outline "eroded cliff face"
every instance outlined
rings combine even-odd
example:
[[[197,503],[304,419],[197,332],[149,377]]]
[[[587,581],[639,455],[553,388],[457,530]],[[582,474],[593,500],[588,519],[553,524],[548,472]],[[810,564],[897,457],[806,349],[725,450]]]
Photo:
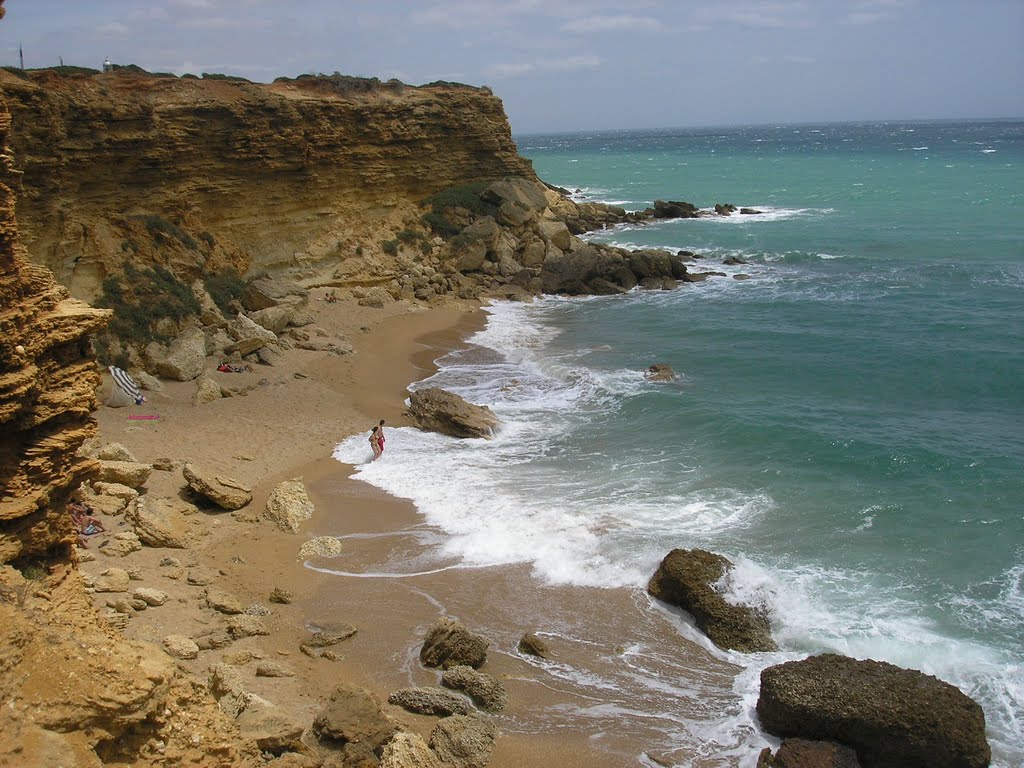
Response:
[[[76,456],[76,449],[97,430],[91,413],[96,406],[95,390],[99,382],[99,371],[88,350],[87,335],[103,328],[110,313],[70,298],[66,289],[56,283],[48,269],[30,263],[19,241],[15,212],[15,195],[12,188],[18,185],[18,176],[7,142],[12,117],[0,101],[0,271],[0,563],[66,557],[73,538],[71,523],[64,509],[70,493],[91,471],[92,463]]]
[[[35,72],[26,80],[0,70],[0,80],[13,116],[12,142],[23,179],[18,209],[24,240],[33,260],[50,268],[73,295],[88,301],[98,295],[103,278],[138,256],[138,232],[157,215],[202,235],[203,242],[174,256],[173,271],[213,272],[230,265],[244,273],[287,270],[310,283],[327,283],[342,262],[380,255],[380,231],[400,229],[414,203],[444,188],[507,176],[535,178],[530,163],[518,155],[501,102],[486,89],[444,84],[416,88],[392,84],[354,90],[349,79],[303,79],[266,85],[209,79],[147,77],[126,73],[61,77],[51,72]],[[145,262],[173,257],[146,253]],[[361,266],[348,265],[345,273],[358,273]]]

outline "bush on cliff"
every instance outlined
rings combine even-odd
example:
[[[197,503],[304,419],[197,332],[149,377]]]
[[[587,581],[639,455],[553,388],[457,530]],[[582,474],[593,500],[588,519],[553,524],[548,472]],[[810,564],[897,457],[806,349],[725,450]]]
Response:
[[[110,275],[103,281],[101,294],[96,301],[96,306],[113,309],[113,316],[108,327],[109,332],[121,340],[145,345],[153,340],[168,341],[169,337],[157,330],[159,320],[169,319],[176,322],[200,312],[200,305],[190,288],[164,267],[158,266],[139,270],[128,262],[122,276]]]
[[[143,223],[153,239],[159,243],[163,236],[174,238],[190,249],[197,250],[199,246],[197,242],[191,235],[176,224],[170,222],[158,215],[140,215],[131,217]]]
[[[481,198],[480,194],[489,186],[491,182],[483,181],[448,188],[440,191],[422,201],[423,205],[429,207],[430,211],[423,215],[423,221],[430,227],[432,232],[447,239],[461,231],[462,227],[452,221],[450,213],[456,209],[461,209],[477,216],[494,216],[497,211],[497,206]]]
[[[229,267],[223,271],[204,278],[204,286],[207,292],[221,311],[225,313],[229,313],[229,306],[232,301],[240,298],[245,287],[245,281],[234,268]]]

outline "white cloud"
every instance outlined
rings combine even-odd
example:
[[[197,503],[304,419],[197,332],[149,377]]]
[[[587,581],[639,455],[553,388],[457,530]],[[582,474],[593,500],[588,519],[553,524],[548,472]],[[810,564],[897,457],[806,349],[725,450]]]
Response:
[[[585,33],[632,30],[654,31],[660,29],[662,25],[657,19],[647,16],[614,15],[616,16],[594,16],[575,19],[562,26],[565,31],[576,33]]]
[[[600,57],[593,55],[587,54],[557,59],[542,59],[530,62],[512,63],[495,65],[489,68],[486,73],[488,77],[501,77],[508,78],[521,76],[533,72],[565,72],[598,68],[602,63]]]
[[[100,36],[109,37],[119,37],[128,35],[130,31],[127,25],[116,21],[102,25],[96,29]]]
[[[812,26],[812,9],[804,2],[748,2],[702,7],[695,11],[693,20],[700,24],[730,23],[738,25],[765,28],[789,28],[798,29]]]

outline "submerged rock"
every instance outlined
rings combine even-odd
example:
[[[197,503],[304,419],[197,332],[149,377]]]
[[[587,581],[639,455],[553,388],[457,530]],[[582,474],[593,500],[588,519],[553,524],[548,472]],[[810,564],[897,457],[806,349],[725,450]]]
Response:
[[[664,558],[648,585],[648,592],[657,599],[683,609],[692,615],[698,628],[720,648],[750,653],[777,650],[771,637],[768,617],[764,612],[754,607],[730,603],[715,586],[732,567],[732,563],[720,555],[698,549],[690,550],[674,549]]]

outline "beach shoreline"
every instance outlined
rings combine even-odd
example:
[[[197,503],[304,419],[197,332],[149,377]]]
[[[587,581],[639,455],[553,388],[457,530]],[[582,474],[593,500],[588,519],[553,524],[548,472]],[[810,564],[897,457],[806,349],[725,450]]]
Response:
[[[100,443],[122,443],[143,463],[169,458],[176,468],[186,461],[253,487],[253,502],[235,513],[203,511],[204,536],[186,551],[146,547],[121,559],[99,556],[102,536],[94,540],[81,570],[94,576],[109,566],[134,568],[142,574],[141,585],[164,589],[171,597],[165,605],[135,615],[124,630],[126,637],[159,643],[169,634],[199,635],[218,625],[222,617],[206,606],[204,587],[188,583],[197,571],[244,606],[266,607],[269,636],[243,638],[180,663],[203,681],[219,662],[237,666],[251,692],[276,704],[308,725],[339,682],[363,685],[386,703],[388,694],[400,687],[439,685],[439,672],[420,667],[417,655],[425,631],[441,614],[459,618],[492,641],[489,659],[483,670],[503,681],[510,693],[509,713],[495,716],[501,733],[490,765],[499,768],[545,764],[555,758],[559,764],[610,768],[637,761],[646,748],[641,735],[593,735],[585,724],[571,731],[543,723],[543,711],[562,700],[571,705],[577,695],[551,686],[541,668],[515,651],[521,633],[544,628],[496,609],[526,592],[543,593],[543,601],[570,611],[584,593],[593,604],[615,603],[617,613],[628,612],[639,597],[628,590],[547,589],[533,580],[528,566],[446,571],[416,579],[341,577],[331,571],[358,572],[360,564],[386,561],[396,545],[414,551],[420,544],[407,536],[426,528],[414,505],[359,480],[351,467],[331,457],[335,444],[384,418],[389,426],[409,426],[403,410],[408,386],[434,373],[436,360],[464,343],[487,319],[476,302],[457,302],[427,309],[398,302],[381,310],[357,306],[355,301],[313,302],[319,327],[351,340],[355,354],[339,356],[289,349],[280,366],[237,374],[205,374],[258,384],[249,394],[194,406],[195,382],[169,382],[142,406],[130,409],[99,408]],[[280,482],[302,478],[316,510],[297,535],[259,518],[272,489]],[[313,630],[340,624],[356,626],[357,635],[336,648],[338,659],[308,658],[299,648]],[[180,470],[154,471],[144,491],[157,496],[187,496]],[[342,555],[312,558],[308,566],[297,556],[300,545],[317,535],[342,538]],[[386,713],[427,738],[436,721],[384,703]],[[254,676],[253,667],[263,660],[287,666],[295,675],[276,679]],[[661,632],[685,654],[691,652],[663,619]],[[290,604],[271,603],[268,597],[275,588],[293,594]],[[129,411],[159,416],[151,421],[128,420]],[[94,593],[94,603],[102,612],[110,596]],[[125,520],[108,518],[110,534],[116,534]],[[715,662],[695,648],[695,664]],[[610,646],[601,650],[611,658],[621,651]],[[580,650],[562,644],[566,658]],[[400,450],[400,441],[390,440],[387,450]],[[167,567],[168,556],[182,565]]]

